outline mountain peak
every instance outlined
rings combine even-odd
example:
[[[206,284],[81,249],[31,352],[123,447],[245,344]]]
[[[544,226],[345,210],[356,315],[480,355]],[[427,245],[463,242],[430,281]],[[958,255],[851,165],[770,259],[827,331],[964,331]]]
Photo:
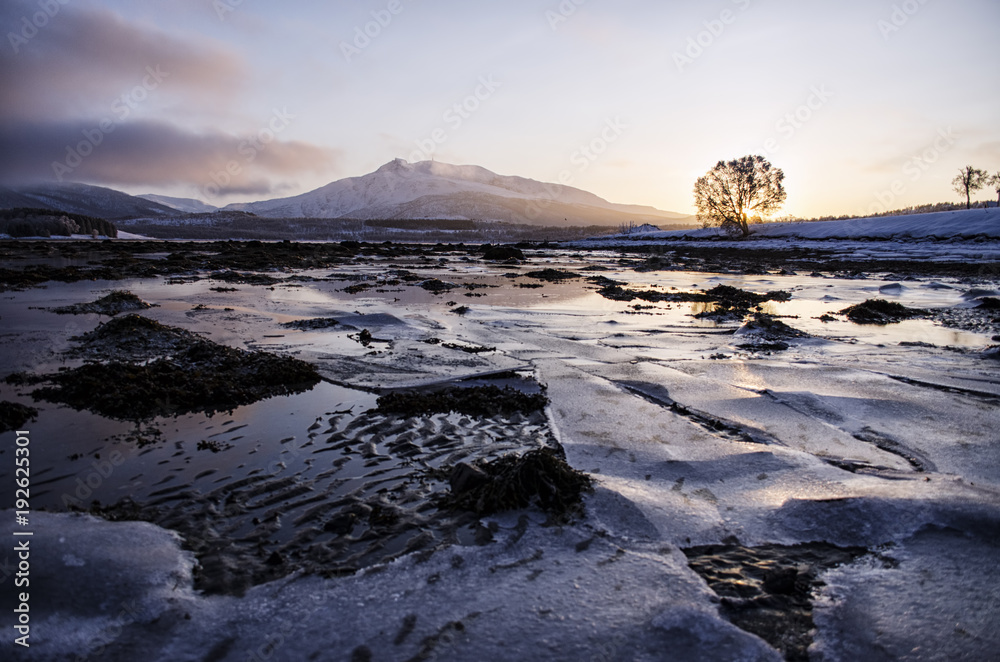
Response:
[[[375,172],[393,172],[401,170],[412,170],[412,164],[401,158],[396,158],[379,167]]]
[[[515,176],[499,175],[478,165],[457,165],[436,161],[421,161],[412,163],[397,157],[367,175],[339,180],[310,192],[287,198],[229,205],[226,210],[248,211],[264,217],[289,217],[376,219],[461,219],[495,221],[537,225],[608,225],[676,222],[688,219],[687,215],[638,206],[614,204],[582,189]]]

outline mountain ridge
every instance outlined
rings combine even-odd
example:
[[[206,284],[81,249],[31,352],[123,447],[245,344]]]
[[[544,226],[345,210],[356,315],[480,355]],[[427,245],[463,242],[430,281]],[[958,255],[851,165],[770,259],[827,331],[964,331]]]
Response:
[[[0,208],[28,208],[43,209],[103,218],[109,220],[114,220],[144,216],[158,217],[176,214],[176,210],[162,204],[105,187],[79,183],[47,183],[20,187],[0,187]]]
[[[365,175],[340,179],[308,192],[285,198],[227,205],[224,210],[250,212],[263,217],[299,217],[340,219],[428,219],[432,218],[482,220],[547,225],[646,223],[684,223],[693,219],[688,215],[644,206],[612,203],[592,193],[573,187],[515,176],[500,175],[478,165],[455,165],[434,161],[408,162],[402,159],[396,159]]]

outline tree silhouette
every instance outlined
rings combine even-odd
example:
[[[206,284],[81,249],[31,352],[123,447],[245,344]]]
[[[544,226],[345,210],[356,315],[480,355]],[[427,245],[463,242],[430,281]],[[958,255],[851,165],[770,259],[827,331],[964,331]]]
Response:
[[[749,155],[728,162],[719,161],[713,169],[697,180],[694,187],[695,201],[699,218],[705,227],[720,226],[728,233],[745,237],[749,235],[749,222],[755,216],[759,218],[770,214],[780,208],[787,195],[782,185],[784,174],[781,169],[773,167],[763,156]]]
[[[979,190],[988,182],[988,173],[983,170],[975,168],[970,165],[962,169],[959,174],[952,180],[953,188],[958,194],[966,197],[967,205],[967,209],[971,209],[971,193]]]
[[[1000,171],[998,171],[989,178],[989,183],[995,190],[997,194],[997,207],[1000,207]]]

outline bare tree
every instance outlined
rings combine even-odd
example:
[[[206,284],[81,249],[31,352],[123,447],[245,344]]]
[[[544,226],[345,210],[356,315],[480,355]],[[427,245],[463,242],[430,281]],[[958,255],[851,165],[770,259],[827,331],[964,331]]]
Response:
[[[982,188],[988,182],[988,173],[983,170],[975,168],[970,165],[962,169],[959,174],[952,180],[953,188],[958,194],[966,197],[967,205],[967,209],[971,209],[971,194]]]
[[[787,195],[782,185],[784,174],[781,169],[773,167],[763,156],[751,155],[727,162],[719,161],[713,169],[695,182],[694,191],[698,217],[706,227],[719,226],[729,233],[745,237],[749,235],[750,218],[767,216],[780,208]]]
[[[989,178],[989,185],[994,188],[998,196],[997,201],[997,207],[1000,207],[1000,171],[998,171]]]

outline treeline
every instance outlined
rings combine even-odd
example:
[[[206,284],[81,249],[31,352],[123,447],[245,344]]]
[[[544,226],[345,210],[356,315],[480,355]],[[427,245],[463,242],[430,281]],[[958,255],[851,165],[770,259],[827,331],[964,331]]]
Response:
[[[69,236],[77,234],[117,237],[118,231],[115,225],[105,219],[83,215],[36,208],[13,208],[0,211],[0,234],[5,234],[15,238],[28,237],[40,237]]]

